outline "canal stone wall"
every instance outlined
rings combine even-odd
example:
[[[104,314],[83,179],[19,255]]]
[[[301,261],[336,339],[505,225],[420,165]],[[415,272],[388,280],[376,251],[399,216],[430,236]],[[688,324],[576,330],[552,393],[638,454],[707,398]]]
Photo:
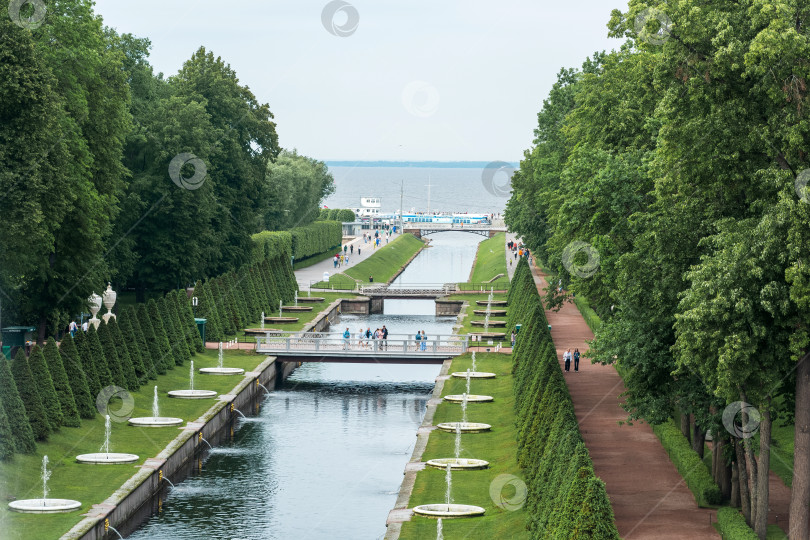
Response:
[[[456,316],[460,313],[465,302],[464,300],[449,300],[440,298],[435,300],[435,316]]]

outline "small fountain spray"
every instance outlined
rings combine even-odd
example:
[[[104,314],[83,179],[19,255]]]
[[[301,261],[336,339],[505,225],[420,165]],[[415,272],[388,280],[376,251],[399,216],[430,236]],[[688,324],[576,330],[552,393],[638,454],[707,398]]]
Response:
[[[295,294],[294,299],[294,304],[297,308],[298,304],[298,298],[297,289],[294,294]]]
[[[139,455],[123,453],[114,453],[110,452],[111,429],[112,425],[110,416],[108,413],[105,417],[105,430],[104,439],[99,453],[85,454],[77,456],[76,460],[80,463],[103,464],[113,464],[130,463],[139,460]]]
[[[461,405],[462,409],[462,423],[467,423],[467,408],[468,396],[465,392],[462,396],[462,401]]]
[[[451,502],[451,487],[452,477],[451,472],[452,468],[449,462],[446,467],[446,494],[445,501],[448,508],[448,512]]]
[[[444,540],[443,533],[443,529],[442,520],[440,517],[437,521],[437,540]]]
[[[105,415],[105,438],[103,443],[100,449],[100,452],[106,455],[110,454],[109,453],[109,447],[111,432],[111,420],[109,415]]]
[[[184,423],[184,419],[173,417],[161,417],[159,409],[158,388],[156,384],[153,389],[152,417],[145,417],[131,418],[128,420],[128,424],[140,427],[158,427],[175,426]]]
[[[193,360],[190,361],[189,384],[189,390],[177,390],[168,392],[169,397],[189,399],[198,399],[214,397],[218,394],[214,391],[206,390],[195,390],[194,385],[194,377],[195,373],[194,362]]]
[[[220,340],[219,344],[218,357],[218,367],[220,370],[223,366],[224,357],[223,348],[223,344]]]
[[[283,315],[283,302],[281,299],[279,302],[279,317],[282,317]]]
[[[265,328],[265,314],[262,310],[261,315],[261,319],[260,326],[261,330],[264,330]]]
[[[471,375],[471,370],[468,368],[466,372],[466,394],[469,395],[470,393],[471,378],[470,373]]]
[[[32,499],[26,499],[13,501],[8,504],[10,510],[23,513],[36,513],[38,514],[68,512],[81,507],[81,502],[73,500],[48,498],[49,489],[48,482],[51,476],[51,471],[48,470],[49,459],[45,454],[42,459],[41,471],[42,489],[42,498]]]
[[[157,419],[160,415],[159,414],[158,388],[156,384],[154,387],[153,395],[152,414],[153,418]]]
[[[240,368],[236,368],[224,367],[224,359],[223,342],[219,341],[218,358],[218,363],[217,367],[207,368],[202,368],[198,371],[203,374],[224,375],[235,375],[244,373],[244,369]],[[227,346],[229,349],[233,341],[233,340],[227,342]],[[200,396],[203,397],[211,397],[209,396]]]
[[[457,423],[455,431],[455,457],[457,460],[460,456],[461,450],[461,425]]]
[[[195,374],[194,367],[194,362],[192,359],[190,362],[190,390],[194,391],[194,372]]]
[[[472,366],[472,371],[475,372],[476,370],[476,353],[477,352],[473,351],[471,356]]]

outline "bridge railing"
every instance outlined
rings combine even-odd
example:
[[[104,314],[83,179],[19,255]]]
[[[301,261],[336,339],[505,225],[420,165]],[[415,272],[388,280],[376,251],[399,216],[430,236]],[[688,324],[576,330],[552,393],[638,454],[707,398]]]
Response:
[[[348,354],[360,353],[364,354],[375,353],[393,355],[417,355],[427,353],[440,354],[464,354],[468,347],[468,336],[452,335],[429,336],[424,340],[416,340],[415,334],[389,334],[387,339],[368,338],[358,333],[352,333],[348,339],[341,333],[300,333],[269,333],[265,336],[256,338],[256,352],[265,354],[280,353],[299,353]]]
[[[460,291],[469,292],[489,293],[492,288],[496,292],[503,292],[507,290],[509,285],[508,278],[503,277],[491,282],[426,283],[396,283],[389,285],[383,283],[359,284],[348,286],[340,282],[334,284],[330,283],[326,290],[353,292],[361,294],[391,291],[401,292],[405,290],[439,292],[446,294],[453,294]],[[316,290],[315,285],[320,281],[310,280],[308,290]]]

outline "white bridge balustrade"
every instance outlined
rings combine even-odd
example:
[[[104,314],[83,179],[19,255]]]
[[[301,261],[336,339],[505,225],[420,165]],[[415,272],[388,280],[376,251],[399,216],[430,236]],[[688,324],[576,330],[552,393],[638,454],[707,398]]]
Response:
[[[367,338],[353,333],[348,340],[344,338],[342,333],[295,332],[297,333],[271,333],[256,338],[256,353],[275,356],[282,360],[293,358],[297,361],[346,361],[393,360],[407,364],[409,360],[432,359],[445,359],[464,354],[468,347],[468,336],[450,335],[428,336],[427,340],[415,340],[415,334],[389,334],[388,340]]]

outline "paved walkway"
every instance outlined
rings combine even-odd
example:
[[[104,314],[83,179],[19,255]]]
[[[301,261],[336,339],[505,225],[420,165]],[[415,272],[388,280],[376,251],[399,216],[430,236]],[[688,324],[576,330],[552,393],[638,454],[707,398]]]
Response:
[[[308,289],[310,284],[322,280],[324,272],[329,272],[330,276],[344,271],[349,268],[366,259],[376,252],[371,242],[363,243],[363,237],[359,236],[347,242],[346,245],[354,246],[354,253],[349,252],[349,265],[345,264],[338,268],[334,268],[333,258],[329,258],[308,267],[294,271],[296,278],[300,290],[304,291]],[[379,229],[382,236],[380,248],[386,245],[383,229]],[[400,231],[395,234],[392,234],[389,242],[400,236]],[[370,230],[370,232],[373,238],[374,230]],[[358,256],[358,248],[361,252]]]
[[[624,540],[647,539],[718,539],[719,535],[710,523],[716,521],[715,510],[698,508],[692,495],[648,424],[619,425],[620,421],[626,420],[627,414],[620,406],[620,395],[625,389],[622,381],[613,366],[594,365],[584,359],[580,363],[580,372],[564,373],[584,441],[590,453],[596,474],[604,481],[611,501],[619,534]],[[564,350],[578,348],[583,353],[588,347],[586,340],[592,339],[593,335],[576,307],[567,302],[559,312],[546,312],[560,363]],[[542,292],[547,285],[538,268],[532,268],[538,288]]]

